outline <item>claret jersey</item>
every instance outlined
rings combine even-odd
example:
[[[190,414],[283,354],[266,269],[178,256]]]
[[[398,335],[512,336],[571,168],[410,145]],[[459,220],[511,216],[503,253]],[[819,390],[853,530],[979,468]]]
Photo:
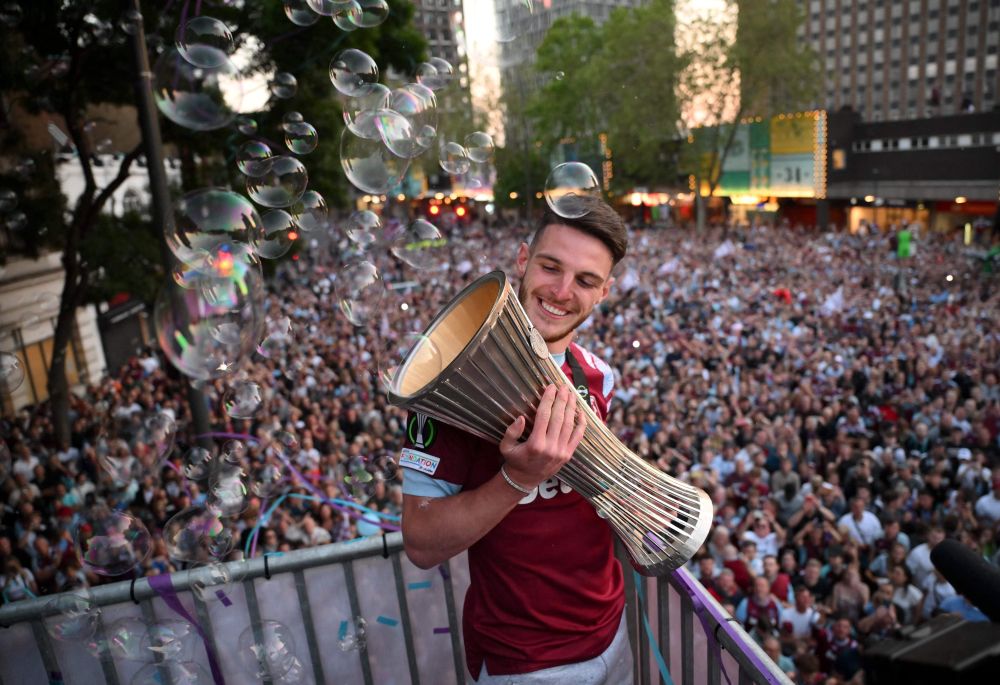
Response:
[[[610,645],[620,622],[624,603],[622,570],[614,555],[612,530],[587,501],[555,476],[536,487],[501,522],[468,550],[471,584],[465,599],[463,629],[468,669],[477,678],[484,661],[491,676],[525,673],[597,657]],[[496,445],[431,418],[411,413],[407,425],[407,439],[399,463],[405,468],[404,493],[412,495],[444,496],[480,486],[495,476],[504,461]],[[614,380],[609,366],[573,343],[570,350],[585,375],[593,410],[605,420]],[[572,379],[570,364],[563,361],[563,372]]]

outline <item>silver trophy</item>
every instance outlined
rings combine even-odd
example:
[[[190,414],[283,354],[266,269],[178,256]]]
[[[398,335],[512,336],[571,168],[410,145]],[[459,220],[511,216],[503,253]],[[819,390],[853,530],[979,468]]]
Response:
[[[438,314],[396,370],[385,380],[391,403],[436,419],[498,444],[510,423],[522,414],[529,418],[524,435],[529,435],[541,395],[547,384],[573,385],[551,358],[541,334],[533,327],[503,272],[494,270],[466,287]],[[574,393],[578,406],[587,416],[587,429],[571,460],[560,470],[558,477],[589,501],[618,534],[638,571],[651,576],[662,575],[682,565],[695,554],[707,537],[713,518],[713,505],[706,492],[674,478],[643,461],[617,439],[583,399]]]

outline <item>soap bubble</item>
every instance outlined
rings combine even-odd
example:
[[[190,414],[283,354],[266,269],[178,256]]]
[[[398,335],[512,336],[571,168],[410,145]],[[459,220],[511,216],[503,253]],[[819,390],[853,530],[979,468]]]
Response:
[[[46,602],[44,612],[48,615],[44,622],[47,632],[58,641],[69,642],[88,640],[95,635],[101,610],[87,589],[58,595]]]
[[[335,25],[342,30],[348,32],[354,31],[357,27],[357,21],[360,19],[362,12],[361,6],[357,0],[347,0],[349,1],[339,4],[332,15],[332,19]]]
[[[332,16],[337,7],[343,4],[343,0],[306,0],[309,7],[314,12],[320,15],[327,16]]]
[[[247,380],[234,382],[223,394],[222,402],[224,410],[229,417],[237,419],[250,419],[259,408],[262,401],[261,387],[255,382]]]
[[[187,661],[193,658],[195,647],[200,638],[195,631],[191,623],[181,620],[171,620],[158,621],[149,625],[141,645],[145,651],[161,657],[163,661]]]
[[[276,97],[282,99],[288,99],[294,97],[297,91],[297,79],[292,74],[285,72],[278,72],[273,78],[270,83],[270,92]]]
[[[304,27],[309,26],[315,23],[319,20],[319,15],[310,9],[307,0],[284,0],[284,10],[286,15],[293,24]]]
[[[247,178],[247,192],[251,199],[258,204],[271,208],[280,208],[289,207],[301,198],[308,184],[308,174],[305,166],[296,158],[283,155],[273,157],[267,172],[257,177]]]
[[[589,166],[580,162],[565,162],[554,167],[546,180],[544,193],[547,204],[558,215],[565,218],[580,218],[589,212],[593,202],[600,198],[600,185],[596,176]]]
[[[131,661],[145,661],[149,655],[144,649],[142,644],[147,628],[145,621],[135,617],[124,617],[115,622],[106,629],[106,643],[111,654],[115,659]]]
[[[261,622],[259,629],[260,639],[254,635],[258,632],[252,625],[244,629],[238,640],[238,652],[240,661],[246,673],[250,674],[258,681],[267,678],[281,678],[290,670],[296,661],[294,640],[288,627],[278,621],[266,620]]]
[[[263,318],[258,312],[263,295],[262,276],[259,263],[253,264],[237,257],[231,260],[231,273],[229,278],[206,278],[204,286],[185,290],[170,282],[159,292],[154,309],[154,322],[160,347],[178,370],[192,378],[202,380],[221,377],[231,372],[239,361],[250,354],[263,326]]]
[[[387,18],[390,10],[386,0],[357,0],[359,6],[361,11],[359,16],[352,18],[353,23],[360,28],[369,28],[377,26],[383,23]]]
[[[150,535],[145,525],[137,518],[127,513],[112,510],[101,504],[86,511],[75,532],[75,548],[85,567],[95,573],[105,576],[115,576],[127,573],[143,563],[149,556],[152,548]]]
[[[439,160],[440,165],[448,174],[455,175],[465,174],[469,169],[471,165],[471,160],[466,150],[463,146],[456,142],[451,141],[444,144],[441,148]]]
[[[228,190],[210,188],[189,192],[176,203],[174,210],[174,224],[165,228],[165,239],[172,252],[180,261],[205,271],[207,275],[227,277],[233,266],[233,261],[239,258],[259,236],[262,229],[262,221],[252,204],[243,196]]]
[[[126,488],[134,481],[140,480],[144,473],[141,463],[129,453],[127,446],[120,442],[114,442],[105,449],[98,448],[97,463],[110,477],[114,487],[120,489]]]
[[[318,142],[318,134],[315,128],[310,124],[303,122],[299,123],[288,124],[285,128],[285,142],[288,149],[292,152],[300,155],[309,153],[316,149]]]
[[[338,274],[335,286],[340,308],[349,321],[356,326],[364,325],[379,309],[385,294],[385,285],[377,268],[370,261],[358,261],[348,265]]]
[[[182,467],[182,472],[186,478],[196,481],[204,479],[208,477],[212,469],[214,456],[210,450],[202,447],[193,447],[186,452],[183,458]]]
[[[427,149],[419,144],[416,139],[416,132],[408,119],[394,110],[385,109],[378,112],[375,119],[381,140],[389,150],[396,156],[408,159],[415,158]]]
[[[281,467],[272,463],[265,463],[253,471],[250,480],[250,490],[257,496],[263,498],[272,498],[284,489],[285,482],[283,476],[283,472]]]
[[[309,233],[327,228],[329,224],[329,212],[324,197],[315,190],[307,190],[298,201],[290,207],[294,221],[302,232]]]
[[[226,527],[222,520],[222,513],[218,508],[211,506],[192,506],[184,509],[168,520],[163,529],[163,536],[170,558],[178,561],[203,563],[213,562],[229,553],[233,549],[234,539],[232,531]]]
[[[293,454],[299,451],[299,442],[297,438],[293,433],[282,430],[277,430],[268,435],[267,446],[283,454]]]
[[[238,466],[242,465],[246,458],[247,454],[246,446],[242,441],[236,440],[228,440],[223,445],[220,454],[220,459],[230,465]]]
[[[13,190],[5,188],[0,190],[0,213],[12,211],[17,206],[18,200],[16,193]],[[388,93],[388,89],[386,89],[386,93]]]
[[[350,131],[360,137],[372,140],[380,139],[379,132],[375,120],[376,112],[389,107],[390,90],[384,85],[377,83],[372,83],[360,89],[358,94],[347,98],[344,106],[343,115],[344,121]]]
[[[236,128],[242,135],[251,136],[256,134],[258,130],[258,124],[252,117],[246,116],[238,116],[235,121]]]
[[[257,352],[262,356],[270,358],[277,354],[289,344],[293,340],[292,325],[289,317],[281,317],[274,319],[268,319],[266,323],[265,336],[257,348]]]
[[[418,83],[410,83],[391,91],[387,107],[407,117],[415,127],[422,125],[430,125],[436,127],[437,123],[437,101],[434,92],[429,88]]]
[[[400,183],[409,165],[409,160],[402,159],[392,154],[380,140],[372,141],[353,135],[346,127],[342,133],[340,153],[342,167],[349,181],[357,188],[367,193],[384,194]]]
[[[282,130],[286,131],[289,125],[305,123],[304,117],[300,112],[292,110],[285,113],[282,117]]]
[[[273,153],[267,144],[258,140],[249,140],[242,144],[237,153],[236,160],[237,166],[242,173],[249,177],[256,177],[265,174],[269,169]]]
[[[215,682],[212,676],[206,672],[203,667],[194,662],[165,661],[161,663],[153,663],[145,665],[132,678],[129,685],[162,685],[166,682],[176,685],[211,685]]]
[[[348,96],[356,96],[362,94],[366,86],[378,82],[379,72],[377,64],[367,53],[353,48],[349,48],[338,53],[331,61],[329,69],[330,80],[339,92]]]
[[[145,473],[156,472],[162,460],[168,456],[173,447],[177,424],[170,415],[164,412],[149,412],[110,417],[102,424],[96,449],[99,462],[114,478],[117,482],[126,484],[133,478]]]
[[[25,376],[25,371],[17,356],[11,353],[5,352],[0,352],[0,391],[11,393],[19,387],[23,383]]]
[[[445,88],[450,84],[454,77],[454,68],[448,61],[438,57],[433,57],[428,62],[422,63],[418,66],[416,75],[418,83],[434,91],[440,90]]]
[[[0,8],[0,23],[9,28],[16,27],[21,21],[23,17],[23,10],[18,2],[5,2]]]
[[[176,432],[176,422],[169,413],[161,411],[156,411],[141,415],[141,422],[136,431],[133,446],[133,453],[140,452],[139,445],[149,450],[150,457],[158,462],[168,457],[173,448]]]
[[[477,131],[467,136],[464,142],[464,146],[468,156],[472,161],[482,163],[488,162],[492,158],[494,151],[494,144],[491,136],[485,132]]]
[[[215,469],[209,479],[209,503],[213,509],[218,511],[219,515],[225,517],[237,516],[245,511],[249,505],[246,474],[242,461],[238,463],[234,463],[224,458],[218,461]],[[223,554],[215,555],[220,557],[229,552],[228,548]]]
[[[380,217],[375,213],[369,210],[360,210],[352,213],[345,227],[345,233],[348,238],[362,249],[366,249],[377,242],[381,236],[383,227]]]
[[[391,253],[409,266],[416,269],[427,269],[438,265],[447,258],[447,240],[436,226],[425,220],[419,219],[414,221],[400,237],[396,239],[390,249]]]
[[[350,630],[342,626],[339,637],[339,646],[342,651],[349,651],[360,650],[364,648],[366,644],[366,629],[367,623],[364,618],[358,616],[352,621],[348,623]]]
[[[498,3],[495,9],[495,21],[496,41],[502,43],[508,43],[516,39],[519,35],[517,29],[519,25],[524,26],[528,17],[532,14],[534,9],[532,0],[517,0],[513,2]]]
[[[262,258],[275,259],[285,255],[291,248],[297,237],[297,228],[291,215],[282,210],[272,210],[262,215],[263,231],[261,237],[253,246],[256,253]]]
[[[235,118],[243,100],[243,87],[236,68],[228,58],[217,67],[209,68],[195,66],[188,61],[174,48],[163,53],[157,61],[154,71],[153,87],[157,106],[163,115],[180,126],[198,131],[214,130],[229,125]]]
[[[185,59],[196,67],[209,68],[216,68],[227,62],[234,48],[234,42],[232,33],[224,22],[209,16],[198,16],[189,19],[178,28],[176,39],[176,46],[179,52]]]
[[[397,376],[402,365],[408,358],[412,359],[411,364],[418,365],[427,371],[426,377],[436,377],[442,368],[442,357],[440,351],[430,337],[418,332],[408,332],[396,339],[389,340],[384,346],[377,361],[378,378],[383,389],[397,393],[411,394],[410,389],[402,389],[396,386]]]

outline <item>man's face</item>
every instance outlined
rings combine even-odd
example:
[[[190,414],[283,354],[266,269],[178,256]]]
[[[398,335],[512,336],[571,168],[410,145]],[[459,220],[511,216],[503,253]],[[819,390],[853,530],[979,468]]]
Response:
[[[593,308],[607,296],[611,283],[612,256],[610,250],[598,239],[568,226],[556,224],[546,227],[533,249],[522,243],[518,250],[517,267],[521,280],[518,296],[530,319],[554,352],[561,352],[570,341],[573,331],[588,318]]]

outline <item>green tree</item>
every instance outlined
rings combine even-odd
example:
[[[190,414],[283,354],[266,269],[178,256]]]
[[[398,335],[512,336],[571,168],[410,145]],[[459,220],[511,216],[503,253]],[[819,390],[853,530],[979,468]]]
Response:
[[[143,152],[141,144],[119,158],[112,179],[102,185],[94,171],[96,148],[87,131],[88,110],[95,104],[133,104],[135,72],[128,34],[120,27],[132,2],[121,0],[22,0],[19,21],[0,26],[0,123],[3,146],[0,157],[15,158],[32,153],[6,114],[15,103],[32,114],[55,115],[67,128],[69,150],[84,180],[84,191],[64,213],[53,212],[61,195],[49,175],[42,181],[24,181],[30,226],[48,225],[47,239],[33,239],[31,249],[61,248],[65,280],[55,332],[48,386],[57,439],[69,438],[69,392],[65,372],[65,359],[77,308],[123,283],[119,268],[157,274],[145,260],[150,251],[135,248],[144,233],[151,239],[161,227],[133,216],[119,222],[101,214]],[[391,0],[389,19],[380,27],[343,34],[327,20],[302,29],[287,22],[281,0],[211,5],[211,15],[237,27],[236,44],[250,46],[254,50],[253,69],[266,74],[276,69],[294,73],[299,82],[299,93],[292,101],[271,101],[259,118],[266,136],[276,138],[283,111],[297,108],[320,131],[322,146],[308,158],[313,186],[332,201],[343,197],[345,185],[337,157],[341,117],[328,76],[329,58],[348,45],[366,50],[384,70],[390,66],[409,74],[423,57],[424,41],[411,25],[412,5],[404,0]],[[210,184],[224,185],[233,178],[231,159],[240,140],[228,130],[195,133],[169,122],[163,125],[163,138],[175,146],[181,157],[184,189]],[[183,13],[200,8],[201,4],[142,1],[143,22],[152,41],[171,46]],[[37,164],[36,174],[53,174],[53,164]],[[141,285],[131,284],[139,292],[148,292]]]
[[[496,206],[503,208],[517,208],[527,215],[529,205],[536,205],[534,194],[541,191],[548,172],[548,162],[540,153],[538,147],[530,145],[526,148],[517,148],[505,147],[496,149],[494,156],[497,174],[497,179],[493,189]],[[516,193],[515,199],[511,199],[510,193]]]
[[[688,23],[687,30],[698,37],[686,51],[683,60],[686,66],[679,83],[682,98],[688,102],[697,102],[699,116],[688,116],[687,126],[703,125],[701,130],[686,130],[688,143],[684,148],[682,166],[694,179],[698,228],[704,229],[707,201],[717,189],[725,161],[732,148],[739,122],[749,117],[765,117],[806,107],[817,97],[820,82],[817,56],[809,46],[798,40],[797,31],[806,18],[797,0],[772,0],[768,2],[729,1],[729,11],[738,17],[736,35],[727,24],[711,17],[695,18]]]

